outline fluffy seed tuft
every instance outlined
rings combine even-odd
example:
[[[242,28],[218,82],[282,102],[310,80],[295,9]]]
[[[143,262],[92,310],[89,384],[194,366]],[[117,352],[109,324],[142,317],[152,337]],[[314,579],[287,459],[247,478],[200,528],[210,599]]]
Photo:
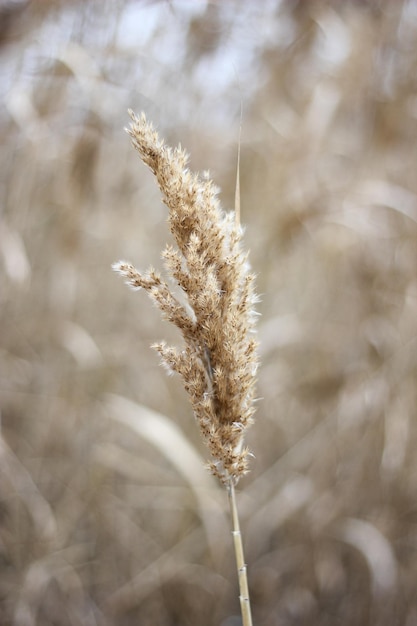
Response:
[[[243,443],[245,430],[252,422],[256,372],[258,363],[256,341],[253,336],[256,313],[253,308],[257,300],[254,290],[254,276],[250,273],[246,254],[241,247],[242,230],[231,213],[225,213],[220,207],[217,197],[218,190],[206,174],[201,178],[187,169],[188,156],[181,146],[173,149],[165,145],[143,113],[139,117],[129,110],[132,121],[128,133],[143,162],[149,167],[155,176],[168,210],[168,223],[177,247],[167,246],[162,255],[166,271],[183,292],[187,305],[183,305],[172,292],[167,282],[152,268],[142,273],[125,261],[116,262],[112,268],[122,275],[128,285],[136,290],[142,288],[146,290],[165,318],[176,325],[182,333],[185,347],[182,351],[160,342],[154,346],[168,372],[179,374],[190,399],[195,416],[212,459],[209,463],[210,470],[224,482],[232,480],[235,484],[241,475],[247,472],[250,453]]]

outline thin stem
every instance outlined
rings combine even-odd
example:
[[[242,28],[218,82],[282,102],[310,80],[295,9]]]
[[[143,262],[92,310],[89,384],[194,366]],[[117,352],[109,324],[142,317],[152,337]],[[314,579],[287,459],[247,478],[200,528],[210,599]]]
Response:
[[[239,138],[238,144],[237,165],[236,176],[235,199],[235,224],[238,229],[240,226],[240,212],[241,207],[240,202],[240,164],[241,142],[242,127],[243,113],[243,108],[241,103],[240,117]]]
[[[245,562],[242,539],[239,522],[235,491],[233,480],[231,477],[227,484],[227,488],[233,528],[232,533],[234,544],[239,586],[239,597],[241,609],[242,621],[243,626],[252,626],[252,619],[249,593],[247,575],[247,566]]]

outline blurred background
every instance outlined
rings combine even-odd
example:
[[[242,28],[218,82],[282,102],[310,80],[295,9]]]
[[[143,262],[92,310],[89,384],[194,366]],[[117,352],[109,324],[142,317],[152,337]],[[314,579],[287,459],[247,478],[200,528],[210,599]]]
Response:
[[[238,486],[255,625],[260,626],[417,625],[417,385],[417,1],[242,1],[0,0],[0,120],[2,143],[0,158],[0,624],[18,626],[148,626],[239,626],[239,604],[226,494],[204,468],[205,453],[185,393],[176,377],[167,378],[150,346],[155,340],[180,340],[143,294],[130,292],[111,270],[111,262],[126,258],[140,268],[161,267],[160,252],[170,237],[157,185],[132,148],[125,130],[128,108],[145,112],[169,144],[181,143],[191,154],[191,169],[211,172],[224,207],[233,208],[240,115],[242,105],[241,178],[242,219],[261,298],[259,330],[261,360],[258,411],[247,441],[254,454],[251,472]]]

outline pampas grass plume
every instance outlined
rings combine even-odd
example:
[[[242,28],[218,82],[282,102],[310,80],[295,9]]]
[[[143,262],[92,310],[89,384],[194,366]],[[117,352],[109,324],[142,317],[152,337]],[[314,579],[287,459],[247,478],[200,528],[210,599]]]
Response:
[[[209,469],[225,483],[232,479],[235,484],[248,470],[248,450],[244,443],[245,431],[252,421],[257,358],[254,331],[256,296],[254,290],[254,275],[250,272],[246,254],[241,247],[242,230],[233,213],[226,213],[221,209],[217,197],[217,189],[209,178],[191,173],[187,167],[188,156],[180,146],[174,149],[165,145],[143,113],[138,117],[130,110],[132,122],[128,132],[135,147],[143,161],[155,175],[168,211],[168,223],[177,247],[168,244],[162,254],[170,284],[153,267],[142,273],[128,262],[120,261],[112,266],[134,290],[143,288],[161,311],[163,317],[174,324],[182,333],[185,345],[180,349],[161,342],[153,345],[167,370],[179,374],[189,398],[202,435],[210,454]],[[172,282],[179,287],[179,295],[171,287]]]

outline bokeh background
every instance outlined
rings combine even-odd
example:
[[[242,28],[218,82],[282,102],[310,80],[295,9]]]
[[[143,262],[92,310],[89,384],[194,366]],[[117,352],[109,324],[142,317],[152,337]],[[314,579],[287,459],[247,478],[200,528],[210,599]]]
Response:
[[[237,1],[0,0],[0,119],[2,142],[0,157],[0,624],[18,626],[196,626],[239,626],[240,617],[226,494],[203,468],[205,456],[188,402],[178,380],[166,377],[149,345],[158,339],[179,340],[174,331],[163,322],[144,294],[130,292],[111,270],[111,263],[123,257],[141,268],[161,265],[159,255],[169,236],[157,185],[132,148],[123,128],[128,124],[127,109],[144,110],[168,142],[187,147],[193,170],[209,170],[219,187],[224,208],[233,208],[241,106],[243,110],[241,149],[241,214],[261,297],[259,329],[261,360],[258,411],[247,441],[254,453],[252,471],[238,486],[255,625],[260,626],[417,625],[417,349],[417,1]]]

